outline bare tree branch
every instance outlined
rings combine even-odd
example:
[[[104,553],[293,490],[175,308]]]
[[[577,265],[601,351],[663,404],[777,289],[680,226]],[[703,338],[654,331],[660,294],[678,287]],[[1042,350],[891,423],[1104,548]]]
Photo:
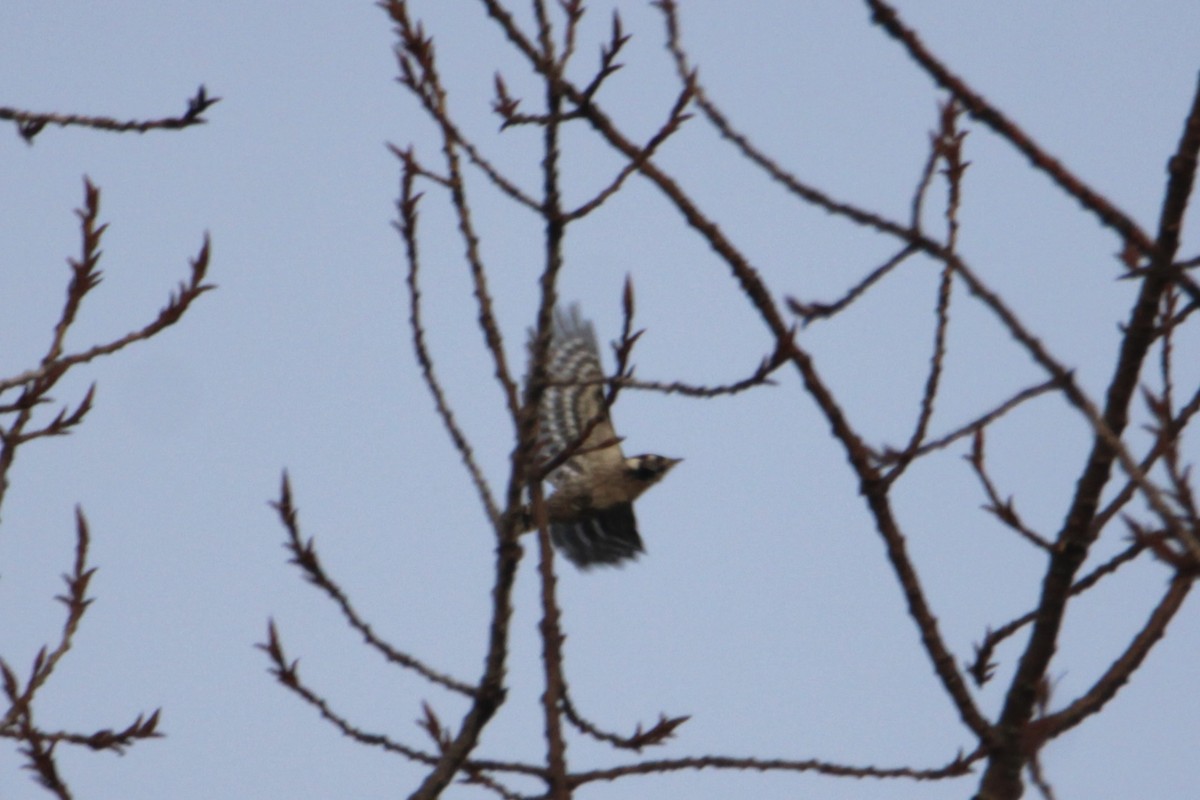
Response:
[[[864,0],[872,12],[874,21],[905,47],[911,57],[944,89],[950,92],[973,118],[992,129],[1024,155],[1036,169],[1043,172],[1065,192],[1078,200],[1083,207],[1097,216],[1102,224],[1118,232],[1126,242],[1148,256],[1156,250],[1156,243],[1127,215],[1074,175],[1059,161],[1047,153],[1021,129],[947,68],[925,47],[914,31],[905,26],[894,9],[882,0]]]
[[[179,130],[206,123],[204,113],[221,99],[207,96],[207,91],[202,84],[194,96],[187,101],[187,108],[182,115],[148,120],[119,121],[110,117],[48,112],[35,112],[7,107],[0,107],[0,119],[15,122],[18,132],[25,141],[32,144],[36,136],[48,125],[63,127],[82,127],[119,133],[131,132],[144,133],[154,130]]]

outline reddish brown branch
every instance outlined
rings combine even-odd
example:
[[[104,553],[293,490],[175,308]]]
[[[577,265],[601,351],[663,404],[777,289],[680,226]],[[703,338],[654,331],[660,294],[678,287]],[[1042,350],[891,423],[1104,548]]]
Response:
[[[994,668],[992,657],[997,646],[1035,620],[1037,616],[1036,610],[1015,619],[995,630],[987,630],[983,642],[975,647],[975,659],[967,666],[967,670],[978,685],[982,686],[991,679]],[[1070,592],[1074,597],[1085,592],[1104,578],[1114,573],[1124,565],[1134,560],[1146,550],[1148,545],[1145,541],[1136,541],[1124,550],[1114,556],[1074,584]]]
[[[611,379],[610,383],[631,389],[657,392],[665,394],[679,394],[690,397],[707,398],[739,394],[755,387],[776,385],[770,376],[786,363],[788,359],[773,355],[764,359],[751,375],[729,384],[709,385],[700,385],[676,381],[669,382],[636,380],[631,378],[625,379]],[[787,354],[783,349],[778,352]]]
[[[914,459],[926,436],[940,388],[947,346],[950,307],[954,275],[952,261],[946,260],[941,271],[936,302],[934,342],[929,360],[929,368],[916,422],[908,443],[898,456],[885,479],[894,482],[900,477]],[[962,181],[967,165],[962,156],[962,145],[967,133],[958,129],[959,108],[951,101],[941,105],[940,128],[932,138],[932,147],[943,165],[942,172],[948,184],[948,198],[944,214],[947,226],[945,251],[956,254],[959,226],[958,218],[961,201]]]
[[[681,81],[694,83],[694,101],[721,136],[730,142],[749,160],[790,193],[815,206],[858,225],[894,235],[906,241],[911,239],[912,227],[901,225],[882,216],[851,204],[838,201],[825,192],[806,183],[785,169],[774,159],[753,144],[747,136],[732,125],[728,118],[709,97],[702,84],[694,78],[695,70],[681,44],[676,0],[655,0],[654,4],[663,11],[667,32],[667,45],[675,60],[677,75]],[[485,1],[490,13],[493,3]],[[518,48],[524,50],[520,43],[514,41]]]
[[[290,482],[285,472],[282,480],[279,500],[272,502],[288,535],[286,546],[291,554],[291,562],[301,570],[307,580],[327,595],[338,607],[347,623],[362,636],[365,643],[391,663],[413,671],[435,684],[468,697],[477,697],[478,688],[433,669],[414,657],[395,648],[380,638],[357,611],[338,582],[328,576],[318,557],[313,539],[304,540],[300,530],[297,510],[293,503]]]
[[[1169,387],[1164,389],[1152,455],[1135,464],[1123,439],[1132,394],[1148,347],[1162,336],[1165,360],[1171,348],[1171,326],[1191,311],[1145,316],[1145,306],[1188,280],[1174,257],[1196,160],[1192,129],[1200,126],[1195,109],[1174,160],[1158,238],[1154,242],[1106,198],[1085,185],[931,56],[885,3],[868,0],[878,20],[968,111],[1010,142],[1063,189],[1125,239],[1131,274],[1142,283],[1142,294],[1130,317],[1118,365],[1103,404],[1092,401],[1071,373],[956,252],[959,185],[964,168],[953,118],[945,124],[915,191],[908,225],[836,200],[791,176],[733,127],[700,87],[679,42],[675,2],[659,0],[668,25],[668,40],[683,85],[671,118],[655,135],[664,141],[692,101],[740,152],[802,200],[902,241],[901,253],[870,274],[837,305],[815,307],[793,302],[792,310],[809,320],[844,308],[913,253],[922,252],[941,262],[933,352],[913,432],[903,450],[878,457],[862,440],[808,352],[796,342],[758,271],[653,158],[657,142],[639,146],[615,126],[597,99],[599,86],[619,67],[614,58],[627,39],[617,19],[591,83],[567,81],[563,68],[575,51],[582,0],[560,0],[567,25],[556,39],[545,0],[534,0],[535,35],[523,32],[500,0],[480,1],[544,81],[545,113],[522,113],[499,78],[495,109],[508,124],[531,124],[543,128],[543,198],[511,195],[540,214],[545,224],[545,264],[529,374],[521,404],[502,373],[504,364],[459,167],[460,151],[476,158],[451,119],[435,67],[431,40],[407,22],[403,2],[386,3],[401,31],[401,76],[441,127],[447,170],[433,180],[449,190],[475,281],[481,329],[495,360],[517,431],[506,509],[500,516],[494,613],[486,674],[503,662],[511,580],[519,553],[513,530],[518,494],[527,487],[540,530],[546,767],[539,772],[553,798],[566,798],[575,785],[633,774],[702,768],[807,770],[859,777],[933,778],[965,773],[975,760],[990,759],[981,796],[1012,796],[1024,767],[1036,770],[1036,749],[1052,732],[1038,702],[1066,602],[1153,545],[1149,535],[1080,581],[1074,579],[1114,505],[1096,513],[1115,462],[1128,474],[1128,497],[1140,492],[1170,535],[1198,555],[1194,504],[1186,466],[1167,440],[1176,422],[1181,432],[1191,414],[1173,414]],[[547,465],[536,464],[536,407],[545,386],[545,362],[566,226],[618,191],[634,171],[651,180],[725,263],[777,342],[777,352],[742,388],[763,383],[777,366],[791,364],[846,452],[936,674],[962,720],[982,746],[940,771],[846,767],[819,761],[769,761],[718,756],[650,762],[566,777],[562,716],[590,735],[617,745],[618,738],[577,717],[566,693],[552,551],[545,530],[545,509],[539,483]],[[987,639],[970,671],[981,684],[991,672],[990,653],[999,641],[1032,622],[1034,629],[1007,696],[999,730],[980,712],[942,636],[917,574],[889,495],[890,484],[912,460],[972,433],[978,442],[973,461],[996,515],[1051,556],[1038,609]],[[1050,390],[1060,392],[1091,424],[1093,450],[1079,480],[1071,511],[1053,545],[1023,523],[1010,500],[1003,500],[983,467],[983,428],[1024,401]],[[941,439],[927,441],[945,358],[952,281],[957,279],[998,318],[1011,336],[1051,376]],[[582,118],[626,160],[611,184],[573,213],[562,211],[558,171],[560,126]],[[457,773],[506,798],[512,793],[470,755],[486,717],[465,720],[457,734],[431,720],[426,727],[439,746],[434,768],[415,797],[435,797]],[[1183,601],[1187,588],[1173,585],[1152,618],[1088,696],[1079,720],[1099,710],[1141,663]],[[946,244],[923,233],[921,219],[933,171],[941,159],[950,182]],[[634,339],[630,296],[615,376],[608,379],[608,404],[623,386],[703,394],[707,388],[634,381],[628,362]],[[1149,479],[1148,468],[1162,457],[1169,482],[1165,489]],[[403,203],[416,206],[409,175]],[[1179,580],[1192,575],[1181,555]]]
[[[639,164],[652,156],[672,135],[678,131],[691,115],[683,113],[693,97],[694,85],[689,82],[682,89],[668,115],[668,119],[649,140],[641,150],[641,154],[636,160],[628,160],[612,181],[589,200],[565,215],[569,221],[581,218],[594,211],[621,188],[629,177],[637,172]]]
[[[221,99],[210,97],[202,84],[195,95],[187,101],[187,110],[181,115],[148,120],[134,120],[122,121],[102,116],[34,112],[6,107],[0,107],[0,119],[15,122],[18,132],[26,142],[32,144],[36,136],[48,125],[63,127],[82,127],[120,133],[131,132],[144,133],[154,130],[178,130],[207,123],[204,113]]]
[[[1197,388],[1190,399],[1168,423],[1161,424],[1154,443],[1147,453],[1138,464],[1138,472],[1143,475],[1148,474],[1151,469],[1165,453],[1171,440],[1178,439],[1196,414],[1200,412],[1200,387]],[[1097,512],[1095,525],[1100,530],[1133,499],[1139,485],[1131,478],[1104,508]]]
[[[1039,682],[1043,680],[1054,653],[1073,580],[1097,535],[1093,520],[1103,491],[1109,482],[1114,461],[1120,460],[1132,478],[1136,470],[1118,441],[1128,421],[1129,409],[1147,353],[1156,336],[1155,319],[1170,278],[1164,274],[1176,257],[1180,224],[1191,194],[1200,142],[1200,89],[1198,85],[1176,152],[1169,161],[1169,176],[1150,268],[1142,282],[1141,290],[1127,324],[1104,407],[1102,426],[1097,427],[1092,449],[1079,480],[1064,526],[1056,541],[1056,549],[1043,582],[1037,617],[999,717],[998,742],[981,785],[982,798],[1011,796],[1019,785],[1019,773],[1026,760],[1025,727],[1033,715]],[[1177,521],[1156,493],[1145,491],[1146,497],[1173,535],[1182,536]]]
[[[1053,545],[1043,536],[1026,525],[1015,508],[1015,502],[1012,496],[1002,498],[986,469],[984,446],[984,431],[980,429],[975,432],[971,453],[967,459],[984,489],[989,501],[983,508],[995,516],[1003,523],[1028,541],[1048,553],[1053,549]]]
[[[438,757],[397,742],[382,734],[369,733],[352,724],[342,715],[334,711],[326,700],[302,682],[298,670],[298,660],[289,661],[286,656],[273,619],[268,624],[267,640],[255,646],[267,653],[272,665],[271,672],[279,683],[317,710],[321,717],[329,722],[347,737],[362,744],[396,753],[416,762],[432,765],[438,762]]]
[[[951,93],[970,115],[993,130],[1023,154],[1036,169],[1043,172],[1065,192],[1078,200],[1084,208],[1096,215],[1103,224],[1119,233],[1125,241],[1147,255],[1154,251],[1156,243],[1126,214],[1068,170],[1062,163],[1047,153],[1025,132],[945,66],[926,48],[914,31],[904,25],[896,11],[882,0],[866,0],[876,23],[903,45],[910,55],[942,88]]]
[[[950,264],[976,297],[992,310],[1011,334],[1054,379],[1070,402],[1085,416],[1096,432],[1116,453],[1117,460],[1163,521],[1177,536],[1182,536],[1160,492],[1139,470],[1116,435],[1111,431],[1096,406],[1077,385],[1070,371],[1053,358],[1039,340],[1027,330],[1000,296],[989,288],[962,259],[916,229],[849,204],[836,201],[826,194],[800,181],[759,150],[742,134],[732,127],[717,107],[709,101],[702,86],[696,85],[696,101],[720,132],[738,147],[746,157],[800,198],[833,214],[847,218],[856,223],[896,237],[933,257]],[[683,76],[693,71],[678,40],[679,33],[673,0],[662,0],[656,4],[663,9],[667,22],[668,46],[676,56],[677,70]],[[770,299],[755,297],[753,286],[742,286],[755,305],[761,306]],[[728,256],[719,248],[715,248],[724,257]]]
[[[427,387],[432,395],[437,412],[461,459],[470,476],[490,521],[497,528],[500,523],[500,513],[488,482],[479,466],[470,443],[459,425],[436,373],[432,359],[426,346],[426,335],[423,321],[419,277],[420,262],[417,229],[418,217],[417,208],[421,195],[414,192],[414,182],[420,170],[411,151],[393,150],[403,163],[401,197],[398,203],[399,220],[395,224],[405,244],[407,261],[406,283],[409,291],[409,317],[414,351]]]
[[[54,598],[66,606],[67,614],[59,640],[53,649],[48,651],[44,645],[35,656],[28,680],[23,689],[19,689],[20,681],[6,662],[0,658],[0,669],[4,673],[5,692],[9,696],[10,706],[0,721],[0,730],[8,729],[16,720],[29,713],[29,708],[36,693],[48,681],[58,664],[72,646],[81,621],[92,601],[87,595],[87,589],[96,569],[87,565],[90,536],[87,522],[81,510],[76,507],[76,548],[72,572],[62,577],[67,585],[67,593]]]
[[[189,279],[181,283],[155,318],[145,325],[121,337],[73,354],[63,355],[67,334],[76,320],[84,299],[100,282],[101,274],[98,269],[101,240],[108,225],[99,223],[100,190],[85,178],[83,207],[75,212],[80,219],[81,251],[78,258],[69,260],[71,275],[63,307],[40,365],[10,378],[0,380],[0,392],[19,386],[24,387],[18,400],[0,411],[16,411],[16,417],[0,428],[0,504],[8,485],[7,476],[20,445],[36,438],[63,434],[81,423],[92,407],[95,386],[91,387],[73,411],[62,411],[46,425],[30,430],[35,407],[50,401],[49,393],[73,367],[116,352],[134,343],[151,338],[178,321],[198,297],[215,287],[204,283],[209,257],[209,244],[207,237],[196,258],[192,260]]]
[[[381,4],[395,24],[401,79],[420,99],[440,129],[448,192],[465,249],[465,257],[473,283],[479,323],[486,347],[493,358],[494,373],[516,428],[518,444],[511,457],[512,468],[497,533],[498,539],[487,650],[477,692],[458,729],[424,780],[411,797],[415,800],[431,800],[439,795],[460,771],[478,743],[480,735],[505,698],[504,681],[515,576],[522,551],[517,539],[521,524],[521,494],[526,485],[527,464],[536,434],[532,412],[537,404],[523,403],[508,368],[480,253],[478,236],[472,222],[459,155],[461,140],[449,117],[446,94],[437,72],[431,40],[409,18],[406,4],[400,0],[389,0]],[[548,322],[548,310],[539,323]]]
[[[566,744],[563,734],[561,709],[565,690],[563,668],[561,615],[556,600],[556,576],[554,570],[554,551],[544,524],[538,532],[540,595],[542,616],[538,626],[542,647],[542,658],[544,685],[541,700],[544,731],[547,749],[546,755],[550,797],[556,800],[567,800],[570,795],[566,782],[567,768],[565,752]]]
[[[564,684],[563,674],[561,617],[557,604],[553,549],[544,519],[540,519],[538,536],[541,619],[539,624],[544,682],[542,701],[543,728],[545,739],[549,800],[570,800],[570,789],[567,782],[566,744],[563,734],[560,707]],[[545,97],[548,120],[543,129],[543,214],[545,229],[542,311],[549,311],[546,301],[555,294],[552,282],[562,268],[565,233],[568,222],[563,216],[559,167],[560,156],[560,115],[562,111],[562,98],[556,84],[562,73],[563,60],[556,58],[552,28],[544,0],[533,0],[538,30],[538,40],[541,56],[548,69]]]
[[[664,743],[674,735],[676,729],[691,718],[690,715],[675,717],[660,716],[658,721],[648,729],[644,729],[639,723],[632,735],[625,736],[605,731],[583,717],[574,706],[565,687],[561,698],[563,714],[568,721],[583,733],[598,741],[602,741],[616,748],[640,751],[646,747]]]
[[[946,447],[962,438],[975,434],[1027,401],[1040,395],[1059,388],[1056,379],[1051,379],[1042,383],[1023,389],[981,416],[938,438],[924,444],[916,450],[916,455],[920,456]],[[882,464],[888,464],[898,457],[897,453],[889,451],[884,453],[879,457]]]
[[[60,776],[55,758],[55,742],[48,742],[34,726],[27,716],[22,716],[20,728],[20,738],[24,744],[20,751],[27,761],[26,765],[45,789],[61,800],[70,800],[73,796],[69,788]]]
[[[632,775],[659,774],[679,771],[711,769],[766,772],[771,771],[808,772],[841,777],[888,779],[904,778],[919,781],[941,780],[970,774],[973,763],[982,758],[982,750],[968,755],[960,754],[945,766],[931,769],[917,769],[908,767],[886,768],[871,766],[854,766],[812,759],[804,760],[741,758],[722,756],[704,756],[688,758],[647,761],[624,766],[573,774],[570,779],[573,787],[597,781],[609,781]]]
[[[900,251],[872,270],[861,280],[853,286],[839,299],[830,303],[807,303],[790,296],[786,298],[788,308],[800,318],[805,326],[817,320],[831,318],[849,306],[875,284],[918,251],[916,247],[910,244],[904,246]]]
[[[1100,712],[1128,681],[1144,661],[1153,647],[1165,634],[1168,625],[1180,609],[1193,586],[1197,575],[1193,572],[1175,576],[1149,618],[1124,651],[1083,695],[1060,711],[1038,719],[1031,727],[1028,736],[1035,738],[1034,742],[1026,742],[1026,747],[1034,749],[1040,741],[1058,736],[1081,723],[1090,716]]]
[[[41,737],[43,741],[53,743],[63,742],[86,747],[92,750],[111,750],[121,755],[131,746],[142,740],[162,737],[157,728],[160,717],[160,710],[156,710],[148,717],[140,713],[133,722],[124,729],[117,731],[105,729],[86,734],[66,731],[51,731],[43,732]]]
[[[649,159],[640,164],[639,172],[656,186],[727,265],[744,294],[757,310],[803,380],[806,389],[826,417],[836,438],[842,443],[855,470],[907,600],[910,614],[919,628],[924,645],[938,675],[965,724],[981,739],[989,737],[990,725],[977,708],[955,661],[943,640],[906,549],[904,539],[887,498],[886,489],[871,461],[870,452],[849,422],[835,398],[821,378],[810,355],[792,340],[791,329],[785,324],[770,292],[743,254],[726,238],[714,221],[705,216],[678,184]],[[625,136],[595,102],[586,102],[580,90],[564,79],[549,76],[571,102],[578,104],[593,127],[607,143],[631,161],[639,159],[640,149]],[[490,15],[500,23],[510,41],[529,58],[531,65],[545,75],[545,66],[537,51],[497,0],[482,0]]]
[[[157,729],[161,713],[157,709],[149,715],[139,714],[131,724],[120,730],[103,729],[89,733],[44,730],[35,723],[33,707],[38,692],[45,687],[63,658],[72,647],[81,622],[92,601],[87,595],[88,586],[96,570],[88,565],[90,537],[87,522],[81,511],[76,508],[76,547],[72,571],[63,576],[67,589],[65,594],[56,597],[68,610],[58,642],[53,649],[43,646],[34,657],[27,679],[23,682],[5,659],[0,659],[0,675],[8,707],[0,721],[0,738],[12,739],[22,743],[20,751],[27,761],[26,766],[44,787],[60,798],[71,797],[69,788],[59,773],[55,755],[56,747],[62,743],[121,753],[138,741],[162,736]]]
[[[255,645],[267,654],[272,665],[271,672],[279,683],[313,707],[325,719],[347,737],[361,744],[396,754],[415,762],[435,766],[440,762],[439,756],[401,743],[384,734],[370,732],[353,724],[342,714],[334,710],[328,701],[304,683],[299,674],[297,660],[288,660],[274,621],[269,621],[266,641]],[[546,771],[536,766],[514,762],[490,760],[472,760],[465,763],[467,769],[518,774],[542,778]]]

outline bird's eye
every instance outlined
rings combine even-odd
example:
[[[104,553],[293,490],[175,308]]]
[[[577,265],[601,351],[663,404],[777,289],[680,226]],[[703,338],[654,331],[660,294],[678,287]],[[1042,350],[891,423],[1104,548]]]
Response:
[[[658,474],[658,470],[646,465],[641,465],[635,469],[634,475],[639,480],[647,481],[653,479]]]

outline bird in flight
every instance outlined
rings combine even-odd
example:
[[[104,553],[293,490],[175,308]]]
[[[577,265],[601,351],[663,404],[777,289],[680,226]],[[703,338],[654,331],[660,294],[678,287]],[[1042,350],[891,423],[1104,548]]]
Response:
[[[647,453],[627,458],[623,454],[604,399],[604,379],[594,328],[580,313],[577,303],[565,310],[556,309],[546,368],[547,384],[539,404],[538,456],[545,465],[570,449],[570,455],[546,476],[556,491],[546,500],[552,542],[567,558],[583,570],[598,565],[617,565],[644,552],[631,503],[682,460]]]

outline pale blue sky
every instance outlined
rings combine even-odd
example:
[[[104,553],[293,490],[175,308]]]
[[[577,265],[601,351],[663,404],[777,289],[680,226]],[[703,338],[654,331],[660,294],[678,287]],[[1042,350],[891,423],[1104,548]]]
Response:
[[[401,244],[391,227],[399,173],[385,141],[437,156],[429,124],[398,84],[388,19],[373,3],[5,2],[0,8],[0,105],[132,117],[177,113],[201,82],[222,99],[201,129],[139,136],[47,128],[30,148],[13,133],[0,136],[0,375],[15,373],[39,357],[62,300],[85,173],[103,190],[104,276],[73,333],[75,347],[123,333],[154,315],[209,231],[215,291],[164,336],[69,376],[56,398],[69,403],[97,379],[96,411],[74,435],[21,450],[0,526],[0,653],[21,670],[62,623],[54,596],[73,553],[73,504],[81,503],[92,525],[95,604],[37,711],[47,727],[115,727],[161,705],[167,739],[138,745],[126,756],[65,751],[61,767],[79,798],[404,797],[423,773],[399,758],[352,745],[271,680],[259,642],[272,615],[303,676],[363,727],[424,745],[414,722],[425,699],[454,721],[462,704],[379,662],[286,562],[282,531],[268,504],[288,468],[306,534],[382,636],[465,680],[480,672],[493,553],[481,508],[433,412],[410,351]],[[705,402],[627,391],[614,412],[628,449],[687,458],[637,509],[649,554],[625,570],[583,574],[561,565],[567,668],[576,703],[603,726],[624,731],[664,713],[693,715],[673,742],[648,756],[753,755],[879,765],[939,766],[971,742],[935,680],[841,451],[792,373],[772,389]],[[1156,219],[1165,173],[1196,80],[1200,7],[1194,1],[970,4],[927,0],[899,5],[930,47],[1075,171],[1147,227]],[[940,96],[857,2],[761,2],[684,5],[684,38],[714,99],[788,168],[836,196],[891,215],[905,215]],[[632,274],[639,302],[638,376],[712,383],[744,377],[770,349],[769,336],[719,263],[648,184],[634,179],[622,195],[570,232],[561,295],[581,301],[605,342],[618,334],[621,283]],[[1134,284],[1116,281],[1119,243],[988,132],[971,128],[962,251],[1093,393],[1103,386]],[[1188,797],[1198,783],[1197,612],[1192,605],[1109,710],[1046,748],[1046,772],[1062,798]],[[984,499],[958,448],[914,469],[896,503],[948,645],[965,661],[985,631],[1031,608],[1042,558],[978,510]],[[890,252],[893,244],[785,199],[694,119],[660,156],[753,260],[777,295],[830,300]],[[936,271],[916,263],[845,317],[801,334],[854,420],[877,442],[900,443],[909,432],[927,358]],[[512,438],[478,333],[460,248],[438,193],[430,188],[423,207],[426,320],[447,389],[490,479],[502,487]],[[476,2],[413,2],[435,40],[454,107],[496,161],[536,188],[537,132],[499,133],[488,108],[496,68],[532,111],[537,87]],[[1034,527],[1055,530],[1087,445],[1085,426],[1057,399],[1042,398],[993,434],[994,473]],[[1064,701],[1088,686],[1146,616],[1169,572],[1147,562],[1073,607],[1053,673]],[[580,797],[959,798],[975,783],[842,782],[812,775],[700,774],[591,787]],[[1041,376],[991,318],[958,294],[939,433]],[[539,223],[476,180],[476,210],[500,319],[518,375],[540,267]],[[658,14],[641,1],[617,3],[634,41],[601,98],[636,136],[651,134],[677,92]],[[485,734],[480,755],[538,760],[542,749],[534,558],[527,557],[516,600],[509,702]],[[567,138],[568,202],[602,186],[618,162],[581,128]],[[592,4],[576,68],[583,75],[608,29],[611,2]],[[11,749],[0,749],[0,795],[38,797]],[[1018,647],[1010,643],[980,704],[994,713]],[[626,761],[586,742],[571,742],[571,763],[582,768]],[[1098,554],[1123,547],[1115,529]]]

